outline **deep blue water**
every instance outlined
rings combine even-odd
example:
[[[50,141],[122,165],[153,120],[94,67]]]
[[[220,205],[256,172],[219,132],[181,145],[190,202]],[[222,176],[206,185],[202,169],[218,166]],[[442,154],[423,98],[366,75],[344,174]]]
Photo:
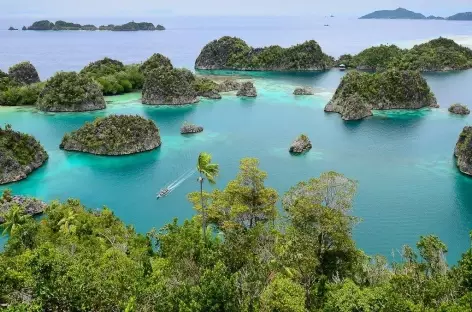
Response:
[[[259,93],[258,98],[249,100],[227,95],[220,101],[202,100],[198,105],[172,108],[143,106],[139,102],[139,93],[112,98],[106,111],[90,113],[58,114],[41,114],[30,108],[0,108],[0,124],[9,123],[16,129],[32,134],[40,140],[50,155],[48,163],[25,180],[7,186],[17,193],[33,195],[46,200],[78,197],[89,207],[109,206],[124,220],[143,232],[171,221],[173,217],[186,218],[194,214],[186,199],[187,193],[198,188],[195,178],[189,179],[168,197],[158,201],[154,198],[156,191],[193,166],[199,151],[209,151],[222,168],[217,186],[222,187],[236,175],[239,158],[250,156],[259,158],[263,169],[269,172],[267,184],[283,192],[299,181],[317,176],[323,171],[334,170],[358,181],[359,187],[353,213],[364,220],[356,227],[355,237],[359,247],[371,254],[380,253],[389,256],[392,249],[400,249],[403,244],[414,244],[422,234],[438,234],[449,246],[449,260],[454,262],[469,245],[468,233],[472,226],[472,179],[457,172],[452,154],[455,143],[462,128],[471,122],[471,117],[451,116],[445,108],[454,102],[472,103],[471,89],[472,71],[425,75],[442,108],[435,110],[377,112],[373,118],[358,122],[343,122],[338,115],[324,114],[323,109],[340,80],[342,73],[334,70],[324,73],[237,73],[254,79]],[[387,21],[329,20],[330,27],[323,27],[324,20],[296,19],[179,18],[161,22],[170,29],[164,32],[117,33],[107,32],[0,32],[0,68],[4,69],[20,60],[32,60],[44,79],[58,70],[78,70],[89,62],[105,56],[114,57],[128,63],[142,61],[156,51],[169,56],[175,65],[191,68],[200,48],[208,41],[224,35],[239,36],[254,45],[280,44],[286,46],[308,39],[316,39],[327,52],[335,56],[345,52],[356,52],[373,44],[384,42],[403,43],[440,36],[470,35],[472,24],[437,21]],[[78,128],[86,121],[111,113],[141,115],[153,119],[160,127],[163,143],[159,150],[127,157],[102,157],[61,151],[58,146],[64,133]],[[314,148],[304,156],[294,157],[288,153],[288,145],[299,133],[305,133],[311,138]],[[185,120],[205,126],[205,132],[191,137],[182,137],[178,129]],[[316,87],[317,96],[295,98],[291,93],[299,84]],[[12,21],[0,21],[0,27],[9,26]],[[23,21],[13,25],[31,24]]]

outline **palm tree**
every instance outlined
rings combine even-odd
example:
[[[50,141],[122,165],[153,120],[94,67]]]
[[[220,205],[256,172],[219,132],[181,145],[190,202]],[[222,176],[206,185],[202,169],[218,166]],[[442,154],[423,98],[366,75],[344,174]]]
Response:
[[[211,154],[204,152],[199,154],[197,165],[197,170],[200,175],[198,179],[200,186],[201,207],[202,211],[202,226],[204,239],[206,240],[206,213],[204,205],[203,192],[203,187],[204,177],[212,184],[216,184],[215,179],[218,175],[219,171],[219,167],[218,164],[212,163],[212,158]]]
[[[75,220],[76,216],[74,212],[75,211],[70,210],[58,223],[59,228],[60,226],[60,231],[67,235],[68,234],[70,234],[75,233],[76,227],[73,223],[75,223]]]
[[[18,227],[26,222],[29,216],[25,214],[23,210],[20,206],[16,205],[13,205],[9,211],[4,215],[4,222],[2,225],[3,230],[2,235],[10,235],[14,234]]]

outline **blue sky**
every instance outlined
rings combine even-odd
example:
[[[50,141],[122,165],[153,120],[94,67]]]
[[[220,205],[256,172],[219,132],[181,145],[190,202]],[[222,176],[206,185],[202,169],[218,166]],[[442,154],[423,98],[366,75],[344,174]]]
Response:
[[[374,10],[383,9],[391,9],[402,7],[428,15],[441,15],[445,16],[464,11],[472,11],[472,0],[338,0],[241,0],[232,1],[216,0],[72,0],[0,0],[0,16],[5,17],[115,17],[170,15],[327,15],[332,14],[346,16],[356,16],[368,13]]]

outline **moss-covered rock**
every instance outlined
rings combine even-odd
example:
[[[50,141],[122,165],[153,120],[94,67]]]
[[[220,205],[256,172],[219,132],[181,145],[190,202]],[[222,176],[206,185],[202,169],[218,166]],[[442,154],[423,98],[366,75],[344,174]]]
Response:
[[[11,84],[6,84],[0,87],[0,106],[20,106],[35,105],[41,93],[44,88],[44,83],[36,83],[28,85],[9,83]],[[0,80],[0,86],[3,83]]]
[[[195,78],[191,72],[185,69],[176,69],[164,70],[161,68],[156,68],[146,72],[145,79],[142,95],[142,104],[159,105],[177,105],[192,104],[199,101],[198,97],[193,85]]]
[[[257,92],[255,87],[252,82],[248,81],[243,83],[242,84],[236,95],[238,96],[251,97],[255,97],[257,96]]]
[[[112,156],[132,154],[151,150],[161,146],[161,141],[158,128],[153,121],[139,116],[119,115],[112,115],[104,118],[98,118],[93,121],[87,123],[79,129],[71,133],[64,136],[59,148],[71,151],[76,151],[90,153],[100,155],[114,155]]]
[[[40,20],[42,21],[37,21],[27,28],[29,30],[53,30],[55,26],[56,25],[48,20]]]
[[[457,103],[456,104],[452,104],[448,109],[449,112],[455,114],[463,115],[467,115],[470,114],[470,111],[467,106]]]
[[[173,69],[173,66],[170,60],[170,59],[163,55],[158,53],[155,53],[143,63],[140,67],[140,71],[143,73],[149,72],[154,69],[167,70]]]
[[[124,64],[120,61],[106,57],[102,59],[91,63],[90,63],[80,71],[81,74],[90,74],[95,77],[99,77],[108,75],[115,74],[120,71],[123,71],[125,68]]]
[[[20,83],[26,84],[30,84],[40,82],[40,79],[37,71],[35,67],[29,62],[21,62],[9,68],[9,77],[14,80]]]
[[[89,111],[103,109],[106,107],[105,101],[99,84],[91,78],[84,75],[80,75],[75,72],[58,72],[47,81],[44,89],[39,96],[37,106],[41,111],[60,112]]]
[[[193,82],[193,86],[198,96],[204,97],[212,99],[221,99],[221,95],[218,93],[219,89],[219,85],[215,82],[207,78],[203,77],[195,77],[195,79]]]
[[[299,87],[295,89],[293,93],[295,95],[314,95],[314,92],[312,88],[308,87]]]
[[[200,126],[185,122],[180,129],[181,134],[192,134],[201,132],[204,130],[202,126]]]
[[[396,58],[401,57],[404,52],[405,51],[394,45],[381,45],[379,46],[375,46],[364,50],[358,54],[354,56],[349,60],[345,59],[344,63],[347,67],[360,69],[361,70],[384,70],[388,68],[390,63]]]
[[[287,48],[283,48],[279,46],[273,46],[261,48],[253,48],[248,46],[246,42],[238,38],[226,36],[209,43],[203,48],[195,63],[195,69],[208,69],[212,70],[219,69],[246,70],[260,70],[283,71],[291,70],[296,71],[302,71],[325,70],[331,68],[334,64],[334,59],[324,53],[316,41],[312,40]]]
[[[455,147],[454,153],[457,158],[457,166],[461,172],[468,175],[472,175],[472,126],[467,126],[463,128]]]
[[[223,82],[219,83],[218,87],[218,91],[221,92],[225,92],[238,91],[241,87],[241,83],[237,81],[229,79],[225,79]]]
[[[36,139],[29,135],[11,130],[11,126],[7,125],[3,130],[0,126],[0,184],[4,184],[17,181],[24,179],[34,170],[40,167],[48,158],[48,154]]]
[[[311,149],[312,147],[311,141],[309,139],[306,135],[302,134],[296,138],[292,143],[289,149],[289,152],[297,154],[303,153]]]
[[[325,112],[336,112],[341,114],[345,120],[358,119],[363,116],[370,116],[369,110],[408,109],[418,109],[426,107],[438,107],[435,96],[431,91],[425,79],[417,71],[406,71],[388,70],[383,72],[370,74],[354,71],[348,73],[344,76],[333,97],[325,108]]]

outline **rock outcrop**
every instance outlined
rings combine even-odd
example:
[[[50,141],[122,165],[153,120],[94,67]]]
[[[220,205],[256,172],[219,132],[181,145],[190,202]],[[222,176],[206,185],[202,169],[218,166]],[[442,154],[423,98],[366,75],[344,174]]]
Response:
[[[300,88],[296,88],[293,93],[295,95],[314,95],[314,92],[312,88],[308,87],[298,87]]]
[[[197,103],[199,99],[193,85],[195,78],[191,72],[185,69],[176,69],[164,70],[157,68],[146,72],[144,85],[142,93],[142,103],[152,105],[180,105]]]
[[[334,59],[324,53],[316,41],[312,40],[287,48],[283,48],[279,46],[273,46],[262,48],[253,48],[248,46],[246,42],[238,38],[226,36],[209,43],[203,48],[195,63],[195,68],[203,70],[231,69],[232,70],[257,70],[280,71],[306,71],[325,70],[331,68],[334,63]]]
[[[454,154],[456,156],[457,166],[461,172],[468,175],[472,175],[472,126],[467,126],[463,128],[455,147]]]
[[[8,28],[9,31],[17,31],[18,29],[11,26],[11,27]]]
[[[218,88],[219,92],[225,92],[238,91],[241,87],[241,83],[237,81],[229,79],[226,79],[218,85]]]
[[[198,126],[193,124],[188,123],[184,123],[180,129],[181,134],[192,134],[201,132],[204,130],[202,126]]]
[[[35,198],[23,196],[16,195],[12,196],[9,194],[5,194],[9,191],[4,191],[3,197],[0,197],[0,225],[5,221],[2,216],[9,212],[14,206],[18,206],[23,209],[24,213],[33,216],[38,215],[44,212],[47,206],[48,205],[44,202]]]
[[[25,84],[30,84],[40,82],[40,79],[37,71],[35,67],[29,62],[21,62],[9,68],[9,77],[14,80],[20,83]]]
[[[211,80],[207,78],[203,77],[195,77],[195,78],[192,84],[198,96],[205,97],[211,99],[220,99],[222,98],[220,94],[218,92],[218,84]]]
[[[303,153],[311,149],[312,145],[309,139],[306,135],[302,134],[296,138],[292,143],[289,149],[289,152],[297,154]]]
[[[418,72],[412,71],[407,71],[387,70],[387,71],[372,74],[353,71],[344,76],[333,97],[325,107],[325,112],[335,112],[341,114],[344,120],[356,120],[372,115],[371,110],[410,109],[418,109],[426,107],[430,107],[434,108],[439,107],[434,96],[425,80]]]
[[[29,135],[11,130],[11,126],[7,125],[3,130],[0,126],[0,184],[4,184],[18,181],[24,179],[34,170],[43,165],[48,158],[48,154],[36,139]]]
[[[61,149],[72,151],[76,151],[100,155],[108,155],[115,156],[133,154],[153,150],[161,145],[161,141],[159,131],[154,122],[139,116],[119,115],[112,115],[104,118],[98,118],[91,122],[87,123],[77,130],[65,135],[60,145]]]
[[[169,70],[173,69],[173,66],[170,60],[170,59],[163,55],[158,53],[155,53],[143,63],[140,67],[140,71],[145,74],[150,71],[156,69],[165,70]]]
[[[46,84],[38,99],[37,108],[43,111],[54,112],[75,112],[99,110],[107,107],[99,84],[90,77],[84,75],[80,75],[75,72],[58,72],[46,82]]]
[[[243,83],[237,93],[237,96],[251,97],[255,97],[257,96],[257,92],[252,82],[248,81]]]
[[[456,104],[452,104],[448,109],[449,112],[455,114],[463,115],[467,115],[470,114],[470,111],[467,106],[457,103]]]

